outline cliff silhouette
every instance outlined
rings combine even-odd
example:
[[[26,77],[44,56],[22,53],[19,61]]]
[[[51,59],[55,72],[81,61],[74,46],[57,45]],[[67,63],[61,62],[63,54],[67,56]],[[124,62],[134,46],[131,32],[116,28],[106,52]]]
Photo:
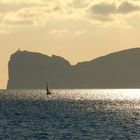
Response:
[[[90,61],[84,62],[79,63],[75,65],[71,65],[68,61],[61,57],[53,55],[52,57],[38,53],[25,51],[18,51],[12,54],[10,60],[8,64],[9,75],[9,79],[7,85],[7,89],[40,89],[45,88],[47,81],[51,86],[51,88],[140,88],[140,48],[133,48],[135,49],[130,49],[117,52],[104,56],[98,58]]]

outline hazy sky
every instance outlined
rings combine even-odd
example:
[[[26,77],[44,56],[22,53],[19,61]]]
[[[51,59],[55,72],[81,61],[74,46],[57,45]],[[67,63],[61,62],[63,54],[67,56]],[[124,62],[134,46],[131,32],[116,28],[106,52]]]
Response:
[[[104,55],[113,52],[130,48],[140,47],[140,1],[138,0],[0,0],[0,67],[0,88],[4,88],[6,87],[8,75],[7,74],[7,64],[10,58],[10,55],[18,49],[25,50],[40,52],[49,55],[55,54],[63,57],[70,61],[73,65],[74,64],[80,61],[90,60],[102,55]]]

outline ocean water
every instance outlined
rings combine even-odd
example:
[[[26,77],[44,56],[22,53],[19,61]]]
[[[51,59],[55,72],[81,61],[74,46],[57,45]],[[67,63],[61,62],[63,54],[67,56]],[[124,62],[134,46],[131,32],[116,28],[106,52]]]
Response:
[[[1,90],[0,93],[0,140],[140,140],[140,89],[125,89],[121,90],[117,89],[111,90],[94,90],[90,89],[86,90],[76,90],[52,90],[53,94],[48,96],[45,95],[45,90]]]

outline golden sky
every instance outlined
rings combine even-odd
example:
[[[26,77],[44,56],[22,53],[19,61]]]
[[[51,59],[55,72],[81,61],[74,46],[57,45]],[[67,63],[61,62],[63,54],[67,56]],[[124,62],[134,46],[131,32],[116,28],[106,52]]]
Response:
[[[77,62],[82,61],[90,60],[103,55],[113,52],[130,48],[140,47],[140,1],[138,0],[71,0],[0,0],[0,67],[0,88],[6,88],[7,80],[8,78],[7,65],[10,58],[10,55],[20,48],[22,50],[27,50],[31,51],[40,52],[49,55],[55,54],[63,57],[70,61],[72,64],[76,64]]]

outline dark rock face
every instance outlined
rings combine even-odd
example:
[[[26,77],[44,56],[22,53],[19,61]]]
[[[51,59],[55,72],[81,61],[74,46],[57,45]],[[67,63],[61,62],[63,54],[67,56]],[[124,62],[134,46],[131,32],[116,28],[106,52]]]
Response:
[[[9,67],[9,79],[7,87],[9,89],[32,89],[45,88],[46,84],[47,81],[55,87],[60,87],[65,86],[65,83],[67,83],[67,76],[69,72],[71,67],[69,63],[69,62],[62,58],[57,56],[53,56],[51,57],[37,53],[35,53],[24,51],[23,52],[19,51],[12,55],[8,65]]]
[[[49,57],[49,56],[37,53],[30,52],[24,51],[18,51],[12,55],[8,65],[9,71],[9,78],[7,86],[8,89],[38,89],[45,88],[47,80],[52,88],[140,88],[140,48],[135,48],[114,53],[95,59],[91,61],[78,63],[77,65],[73,66],[67,61],[64,58],[56,56]]]

